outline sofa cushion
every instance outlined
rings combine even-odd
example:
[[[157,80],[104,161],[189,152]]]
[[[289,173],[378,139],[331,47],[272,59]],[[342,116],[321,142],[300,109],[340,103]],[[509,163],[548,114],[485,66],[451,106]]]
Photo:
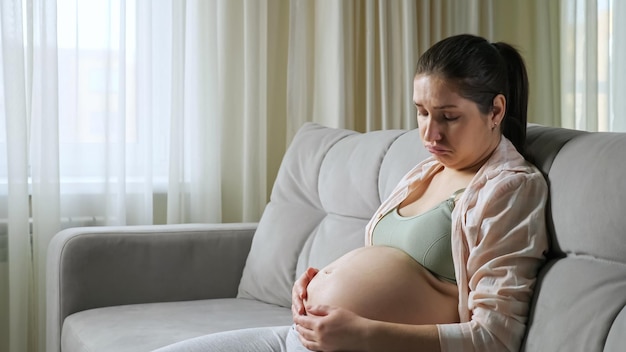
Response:
[[[296,277],[309,266],[322,267],[352,249],[364,245],[364,229],[370,217],[381,202],[381,184],[390,192],[388,185],[397,181],[416,161],[406,157],[407,166],[400,164],[394,166],[393,181],[380,171],[389,147],[406,131],[395,130],[377,131],[363,134],[348,130],[329,128],[308,122],[298,131],[284,157],[268,204],[259,223],[245,267],[239,289],[239,297],[256,299],[286,307],[291,306],[291,288]]]
[[[606,343],[604,347],[604,351],[610,352],[614,352],[623,351],[624,347],[625,339],[624,333],[626,330],[626,305],[624,305],[619,313],[615,319],[607,337]]]
[[[100,351],[133,352],[148,351],[180,341],[212,333],[245,328],[287,325],[291,324],[291,310],[251,300],[229,298],[231,299],[218,299],[127,305],[93,309],[72,314],[65,319],[62,330],[61,344],[63,352],[84,351],[96,352]]]
[[[527,129],[526,149],[527,157],[547,176],[554,160],[563,146],[571,140],[580,135],[587,134],[590,132],[554,127],[550,127],[534,124],[530,124]]]
[[[583,255],[573,255],[551,262],[545,266],[539,276],[540,280],[535,293],[534,307],[530,317],[523,351],[533,352],[538,351],[602,351],[613,322],[626,303],[626,279],[625,268],[623,264],[606,261]]]
[[[554,229],[553,248],[558,253],[570,254],[568,253],[582,254],[626,264],[626,218],[624,214],[626,207],[626,162],[626,139],[623,134],[613,133],[593,133],[578,136],[563,146],[554,161],[548,175],[550,186],[551,212]]]

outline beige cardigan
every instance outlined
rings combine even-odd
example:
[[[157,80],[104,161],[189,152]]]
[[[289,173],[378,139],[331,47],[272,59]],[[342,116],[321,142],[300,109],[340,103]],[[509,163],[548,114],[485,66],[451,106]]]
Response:
[[[516,150],[510,141],[503,137],[493,154],[477,173],[458,201],[453,213],[452,248],[456,278],[459,291],[459,307],[460,323],[438,325],[439,337],[442,351],[518,351],[524,334],[538,269],[544,261],[548,245],[545,215],[545,209],[548,193],[546,181],[540,171],[525,160]],[[432,157],[416,166],[406,174],[373,216],[366,229],[366,244],[370,245],[372,230],[383,215],[400,204],[420,183],[428,174],[439,169],[442,165]]]

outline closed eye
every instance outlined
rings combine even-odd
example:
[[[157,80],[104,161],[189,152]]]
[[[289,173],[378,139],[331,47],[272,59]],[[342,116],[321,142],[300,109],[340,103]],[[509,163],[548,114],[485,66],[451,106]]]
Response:
[[[428,111],[427,111],[424,109],[422,109],[418,108],[417,110],[418,116],[423,116],[425,117],[429,115]]]

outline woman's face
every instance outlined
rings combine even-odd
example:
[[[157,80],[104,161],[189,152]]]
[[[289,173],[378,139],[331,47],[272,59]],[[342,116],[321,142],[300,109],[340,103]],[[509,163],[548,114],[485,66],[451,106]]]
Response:
[[[417,111],[417,121],[422,141],[429,152],[446,167],[460,171],[476,172],[489,157],[500,141],[500,132],[499,125],[504,115],[506,103],[503,95],[496,96],[492,110],[486,114],[481,113],[477,104],[458,95],[455,87],[436,75],[421,74],[415,77],[413,98]]]

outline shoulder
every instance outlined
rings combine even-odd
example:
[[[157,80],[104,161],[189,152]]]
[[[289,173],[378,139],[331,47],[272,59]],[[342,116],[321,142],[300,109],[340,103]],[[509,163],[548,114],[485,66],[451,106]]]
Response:
[[[546,205],[548,194],[548,188],[546,180],[542,172],[521,156],[507,140],[504,144],[481,169],[469,185],[464,196],[462,208],[463,213],[471,213],[480,217],[488,216],[500,212],[507,212],[514,208],[521,212],[525,209],[540,209]]]
[[[468,188],[469,201],[476,206],[494,207],[500,202],[502,207],[522,204],[531,205],[539,205],[547,200],[548,192],[548,187],[544,176],[538,169],[530,164],[526,164],[515,167],[504,167],[495,169],[484,173],[481,177],[474,179]]]
[[[520,187],[537,187],[547,189],[547,183],[545,178],[541,171],[519,154],[511,142],[504,137],[499,146],[492,156],[478,173],[472,183],[479,188],[485,188],[489,189],[494,188],[504,190],[518,189]]]
[[[485,173],[483,179],[477,182],[482,186],[479,188],[494,189],[499,189],[503,191],[510,190],[519,190],[520,188],[531,187],[536,187],[545,189],[547,192],[547,183],[543,174],[535,167],[528,163],[527,164],[514,167],[504,167],[492,170]]]

